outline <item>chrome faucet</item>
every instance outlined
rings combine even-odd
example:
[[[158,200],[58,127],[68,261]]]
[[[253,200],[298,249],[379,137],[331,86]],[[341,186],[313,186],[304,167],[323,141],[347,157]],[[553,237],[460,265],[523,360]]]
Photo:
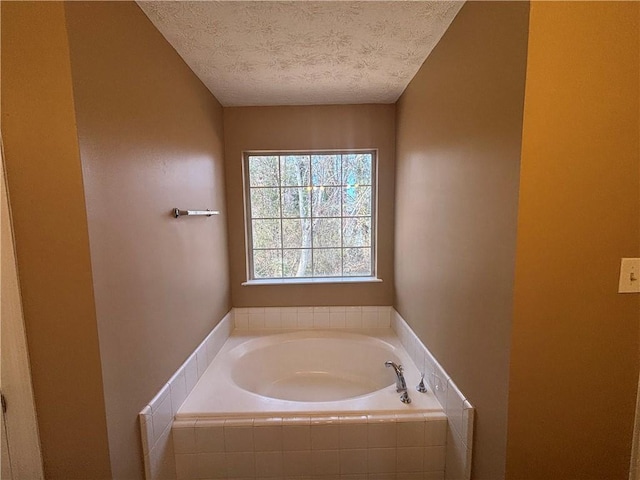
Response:
[[[386,361],[385,364],[386,367],[393,367],[396,374],[396,390],[398,393],[402,392],[400,399],[403,403],[411,403],[411,400],[408,395],[406,383],[405,379],[403,375],[403,370],[402,365],[399,365],[394,362],[390,361]]]

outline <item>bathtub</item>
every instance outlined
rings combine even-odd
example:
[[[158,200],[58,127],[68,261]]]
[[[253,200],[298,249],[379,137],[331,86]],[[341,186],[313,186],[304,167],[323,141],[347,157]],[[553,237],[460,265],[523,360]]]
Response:
[[[414,388],[420,381],[420,374],[392,330],[388,329],[366,330],[316,330],[277,332],[271,331],[233,332],[176,414],[175,420],[201,419],[227,417],[262,417],[328,414],[389,414],[443,412],[441,407],[432,392],[420,393]],[[402,403],[395,387],[396,376],[393,369],[384,367],[388,359],[403,366],[411,404]]]
[[[218,479],[289,480],[304,478],[396,478],[396,473],[411,477],[444,480],[447,436],[447,417],[432,392],[420,393],[415,389],[421,375],[391,329],[374,330],[233,331],[176,414],[172,428],[173,449],[178,480]],[[411,403],[401,403],[393,369],[384,367],[389,360],[403,365]]]

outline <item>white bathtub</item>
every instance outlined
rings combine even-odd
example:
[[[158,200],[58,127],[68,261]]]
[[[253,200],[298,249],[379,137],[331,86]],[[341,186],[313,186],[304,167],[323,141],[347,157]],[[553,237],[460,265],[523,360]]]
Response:
[[[442,412],[442,408],[431,391],[424,393],[417,392],[415,386],[420,382],[420,374],[392,330],[388,329],[367,330],[317,330],[277,332],[271,331],[233,332],[176,414],[176,421],[226,417],[261,417],[340,414],[388,414]],[[402,403],[395,387],[395,372],[383,364],[388,360],[403,364],[411,404]]]

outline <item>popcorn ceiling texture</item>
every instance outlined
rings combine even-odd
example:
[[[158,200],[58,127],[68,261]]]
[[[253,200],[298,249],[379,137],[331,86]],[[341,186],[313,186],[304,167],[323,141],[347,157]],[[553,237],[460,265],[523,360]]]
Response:
[[[464,3],[453,1],[392,1],[388,2],[314,1],[275,2],[253,1],[193,1],[146,2],[139,1],[140,7],[196,74],[224,106],[292,105],[371,103],[394,103],[442,36]]]

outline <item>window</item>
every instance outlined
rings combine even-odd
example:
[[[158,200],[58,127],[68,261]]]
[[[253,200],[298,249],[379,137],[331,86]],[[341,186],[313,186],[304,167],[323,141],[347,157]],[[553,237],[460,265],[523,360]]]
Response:
[[[375,151],[364,151],[289,153],[247,153],[244,164],[248,250],[248,275],[250,280],[277,279],[375,277],[375,193],[376,162]]]

